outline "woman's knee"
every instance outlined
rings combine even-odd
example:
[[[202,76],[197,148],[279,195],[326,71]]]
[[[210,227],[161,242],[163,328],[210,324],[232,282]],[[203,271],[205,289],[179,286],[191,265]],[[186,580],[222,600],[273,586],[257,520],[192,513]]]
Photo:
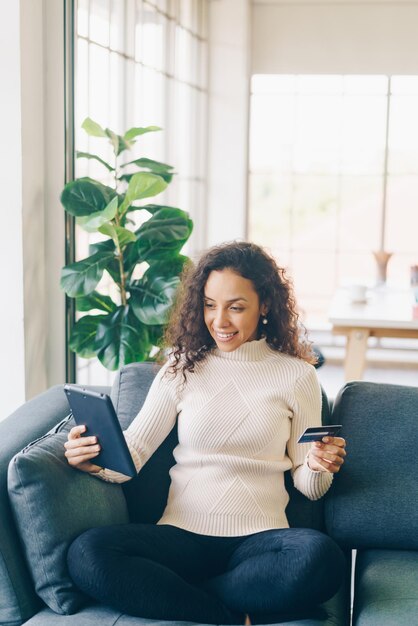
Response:
[[[111,528],[107,527],[91,528],[84,532],[75,539],[70,546],[67,555],[67,563],[71,576],[75,579],[79,578],[80,570],[84,572],[88,572],[96,562],[99,556],[103,556],[104,552],[109,548],[110,542]]]
[[[331,572],[337,569],[344,569],[345,563],[345,558],[343,553],[339,546],[330,536],[318,531],[310,529],[303,529],[303,541],[301,541],[309,561],[312,561],[312,565],[315,566],[320,562],[324,569],[330,568]]]
[[[301,547],[304,552],[304,559],[305,575],[311,582],[313,588],[316,588],[316,597],[321,603],[334,595],[340,587],[344,578],[346,566],[346,562],[344,554],[339,546],[332,538],[325,534],[311,529],[306,529],[301,542]]]
[[[324,533],[311,529],[292,528],[277,532],[277,544],[273,541],[271,551],[275,564],[279,571],[284,571],[288,573],[288,583],[296,589],[303,589],[304,594],[310,595],[307,589],[312,590],[312,597],[321,602],[334,595],[339,588],[343,580],[346,564],[343,552],[333,539]]]

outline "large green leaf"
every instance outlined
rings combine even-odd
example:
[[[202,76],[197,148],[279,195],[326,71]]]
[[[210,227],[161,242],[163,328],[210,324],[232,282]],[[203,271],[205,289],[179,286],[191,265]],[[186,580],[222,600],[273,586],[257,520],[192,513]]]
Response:
[[[115,311],[116,305],[110,297],[106,295],[100,293],[94,290],[92,293],[86,296],[80,296],[76,298],[76,309],[79,311],[89,311],[93,309],[101,310],[106,312],[110,312]]]
[[[125,199],[122,206],[124,210],[134,201],[149,197],[154,196],[163,191],[167,186],[167,184],[161,176],[147,172],[138,172],[131,177],[128,188],[126,192]]]
[[[112,199],[117,195],[115,190],[89,178],[82,178],[70,182],[66,184],[61,195],[61,202],[67,212],[76,217],[90,215],[104,210]]]
[[[110,202],[103,210],[91,214],[87,216],[79,217],[76,218],[77,224],[81,227],[88,232],[94,232],[98,230],[102,226],[114,218],[117,212],[118,206],[118,198],[116,195]]]
[[[109,139],[111,144],[112,144],[114,152],[116,156],[119,154],[119,136],[111,130],[107,128],[105,132],[106,135]]]
[[[95,160],[99,162],[103,165],[110,171],[114,171],[115,168],[105,161],[100,157],[97,155],[80,151],[76,151],[76,157],[79,158],[86,158],[91,160]]]
[[[170,258],[169,262],[165,261],[152,261],[150,266],[146,272],[146,276],[150,279],[156,277],[167,277],[178,276],[182,273],[185,263],[189,261],[188,257],[179,254],[171,257]]]
[[[157,161],[147,158],[141,158],[134,160],[124,164],[120,167],[125,167],[131,165],[135,165],[139,167],[148,169],[155,173],[167,172],[174,169],[174,167],[170,165]]]
[[[138,250],[136,241],[128,244],[123,251],[124,267],[124,272],[129,276],[137,264],[142,261]],[[111,252],[116,253],[115,245],[112,239],[109,239],[105,241],[94,243],[89,246],[89,250],[90,254],[94,254],[97,252]],[[115,256],[112,256],[106,265],[105,269],[110,275],[115,282],[120,282],[119,263]]]
[[[147,357],[150,348],[150,344],[146,328],[133,313],[129,306],[122,306],[117,308],[115,312],[105,317],[99,324],[97,331],[95,344],[99,359],[105,367],[111,370],[116,370],[128,363],[142,361]]]
[[[113,257],[112,253],[97,252],[97,253],[80,261],[68,265],[62,268],[60,285],[69,297],[75,297],[83,295],[87,295],[93,291],[100,280],[104,270],[109,260]]]
[[[137,242],[140,258],[148,262],[153,260],[157,261],[168,260],[178,255],[182,247],[189,237],[192,231],[193,223],[186,212],[179,209],[162,208],[158,211],[136,231],[137,237]]]
[[[113,147],[115,155],[118,156],[122,152],[127,149],[131,149],[134,142],[131,142],[121,136],[116,134],[115,132],[106,127],[105,132],[109,139]]]
[[[107,241],[94,242],[89,245],[89,253],[91,256],[99,252],[103,253],[107,253],[111,252],[115,254],[115,246],[112,240],[105,240]]]
[[[162,130],[161,127],[155,126],[150,126],[146,127],[134,127],[130,129],[124,134],[123,138],[128,141],[132,140],[133,139],[138,136],[142,135],[149,132],[153,132],[157,131]]]
[[[83,358],[91,358],[96,356],[97,351],[95,347],[97,329],[100,322],[105,320],[108,316],[104,315],[86,315],[78,320],[75,324],[72,329],[69,345],[70,349]]]
[[[101,137],[105,137],[107,136],[104,129],[96,122],[91,119],[92,118],[86,117],[82,124],[82,128],[91,136]]]
[[[101,233],[111,237],[116,245],[121,249],[129,243],[137,240],[135,233],[127,229],[120,226],[115,226],[114,224],[106,223],[98,229]]]
[[[174,166],[168,164],[144,157],[140,158],[130,162],[130,164],[134,164],[139,167],[146,168],[156,173],[174,170]]]
[[[138,263],[142,262],[137,245],[137,241],[129,243],[123,251],[124,267],[124,271],[128,276],[128,280],[130,275]]]
[[[130,303],[135,314],[142,323],[149,325],[161,325],[167,323],[169,312],[173,304],[175,296],[180,280],[178,276],[165,277],[161,276],[154,276],[148,277],[148,270],[141,279],[131,284],[131,296]]]
[[[151,213],[151,214],[155,214],[158,210],[165,209],[177,211],[180,210],[179,208],[165,205],[151,204],[147,204],[137,208],[141,209],[145,209]]]
[[[171,172],[163,171],[162,172],[158,172],[158,175],[168,184],[170,183],[173,177],[174,173],[175,172]],[[120,181],[125,181],[129,184],[132,178],[135,174],[136,173],[132,173],[128,174],[123,174],[117,178]]]
[[[151,345],[160,347],[164,334],[165,326],[161,325],[147,325],[147,329],[150,343]],[[151,360],[150,357],[147,357],[147,360]]]

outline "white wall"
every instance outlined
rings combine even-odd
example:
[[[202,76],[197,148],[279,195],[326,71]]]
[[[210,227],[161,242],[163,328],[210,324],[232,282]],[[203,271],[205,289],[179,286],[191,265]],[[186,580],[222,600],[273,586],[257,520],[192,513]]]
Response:
[[[25,360],[25,378],[26,400],[55,384],[65,381],[65,297],[59,286],[60,270],[65,261],[65,236],[64,211],[59,201],[65,178],[65,117],[64,94],[64,20],[63,3],[55,0],[21,0],[21,70],[22,112],[23,219],[24,300]]]
[[[46,341],[47,323],[45,288],[45,253],[44,176],[44,110],[43,67],[44,60],[43,49],[43,15],[42,0],[22,0],[21,13],[21,38],[22,44],[21,57],[22,125],[23,209],[23,233],[25,346],[25,385],[27,399],[46,388]]]
[[[252,73],[323,73],[418,74],[418,2],[390,0],[360,2],[353,0],[327,0],[319,2],[312,0],[285,2],[278,0],[253,0],[252,43]]]
[[[0,242],[0,374],[0,419],[4,417],[25,399],[23,301],[22,218],[22,169],[21,146],[21,106],[19,1],[0,0],[0,83],[2,87],[2,96],[0,100],[0,115],[2,122],[0,157],[1,217]]]
[[[66,121],[65,113],[64,38],[64,2],[55,0],[43,0],[44,12],[43,29],[44,53],[43,77],[44,81],[44,162],[45,226],[45,254],[46,316],[45,320],[46,330],[46,386],[65,383],[65,296],[59,285],[61,269],[65,263],[65,213],[59,199],[65,183],[65,155],[66,145],[65,141]]]
[[[209,4],[209,30],[208,185],[207,210],[205,237],[201,239],[206,247],[233,238],[245,238],[247,233],[248,96],[250,76],[254,73],[418,73],[418,2],[387,0],[370,0],[363,2],[356,0],[212,0]]]
[[[64,212],[59,202],[59,195],[64,184],[65,172],[64,138],[65,130],[64,99],[64,28],[63,3],[55,0],[22,0],[18,2],[0,1],[0,84],[4,86],[0,103],[0,115],[3,122],[0,162],[2,197],[0,241],[0,279],[1,291],[0,314],[0,419],[4,418],[26,400],[54,384],[65,382],[65,298],[59,286],[60,269],[64,263],[65,239]]]
[[[251,3],[247,0],[213,0],[209,6],[209,91],[208,174],[208,189],[206,246],[246,236],[247,178],[249,83],[250,77],[250,29]]]

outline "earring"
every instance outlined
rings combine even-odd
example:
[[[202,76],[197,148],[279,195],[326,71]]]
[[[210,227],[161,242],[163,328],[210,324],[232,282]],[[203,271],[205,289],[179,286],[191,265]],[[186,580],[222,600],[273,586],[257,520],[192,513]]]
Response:
[[[262,323],[263,325],[267,325],[268,324],[268,320],[266,316],[263,316]]]

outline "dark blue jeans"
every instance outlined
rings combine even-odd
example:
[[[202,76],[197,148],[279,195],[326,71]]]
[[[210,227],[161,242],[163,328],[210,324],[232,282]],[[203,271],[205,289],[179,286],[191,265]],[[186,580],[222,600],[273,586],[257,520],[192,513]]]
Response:
[[[76,585],[88,595],[127,614],[146,618],[166,620],[180,620],[218,624],[240,624],[248,613],[253,623],[270,621],[267,616],[279,614],[302,614],[335,594],[341,584],[344,568],[344,557],[340,549],[328,536],[310,529],[286,529],[270,530],[242,537],[219,537],[198,535],[169,525],[130,524],[90,529],[73,542],[68,553],[69,570]]]

